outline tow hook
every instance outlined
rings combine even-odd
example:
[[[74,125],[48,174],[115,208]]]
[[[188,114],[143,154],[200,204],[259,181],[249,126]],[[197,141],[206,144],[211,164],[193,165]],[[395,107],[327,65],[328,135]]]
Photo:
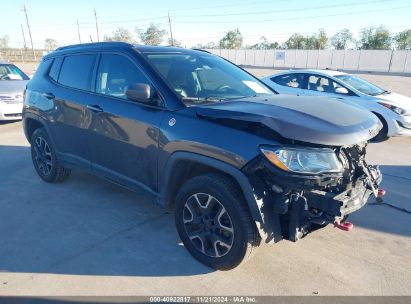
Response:
[[[384,189],[380,188],[379,188],[377,192],[377,195],[376,200],[378,203],[382,203],[383,201],[382,197],[385,196],[386,192]]]
[[[346,221],[344,222],[335,222],[334,225],[335,227],[340,229],[344,231],[350,231],[352,230],[354,226],[351,222]]]

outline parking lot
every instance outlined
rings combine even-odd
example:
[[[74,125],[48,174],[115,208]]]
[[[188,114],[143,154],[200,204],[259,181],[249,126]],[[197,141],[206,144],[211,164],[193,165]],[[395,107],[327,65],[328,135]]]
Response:
[[[382,143],[369,145],[368,162],[380,165],[384,176],[382,186],[387,192],[384,202],[392,205],[376,205],[373,198],[365,208],[349,217],[355,227],[351,232],[345,232],[331,226],[313,233],[296,243],[283,241],[273,246],[262,246],[244,266],[228,272],[215,271],[204,266],[191,257],[180,243],[174,224],[173,216],[145,201],[136,194],[76,170],[67,182],[60,184],[49,184],[42,182],[35,172],[31,162],[29,145],[24,136],[21,122],[0,123],[0,286],[0,295],[176,295],[411,295],[411,214],[398,209],[411,210],[411,138],[394,138]],[[375,75],[376,82],[388,89],[410,96],[411,77]],[[258,76],[269,74],[272,70],[252,70]]]

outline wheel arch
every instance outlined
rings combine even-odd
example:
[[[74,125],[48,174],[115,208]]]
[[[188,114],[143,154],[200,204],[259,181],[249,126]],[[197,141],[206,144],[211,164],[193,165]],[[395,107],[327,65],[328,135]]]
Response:
[[[175,152],[169,158],[163,172],[163,178],[160,184],[160,196],[161,204],[168,209],[173,208],[175,198],[179,188],[189,179],[194,176],[204,173],[214,172],[223,174],[233,179],[240,188],[245,199],[251,215],[254,221],[263,222],[263,219],[257,203],[254,197],[253,189],[246,176],[238,169],[221,161],[205,156],[188,152]]]

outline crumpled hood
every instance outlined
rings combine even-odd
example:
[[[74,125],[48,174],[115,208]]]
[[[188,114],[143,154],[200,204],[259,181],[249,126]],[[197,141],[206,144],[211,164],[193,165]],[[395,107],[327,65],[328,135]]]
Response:
[[[336,146],[345,146],[367,141],[376,135],[381,128],[375,115],[365,110],[348,105],[334,98],[320,97],[306,97],[296,96],[276,95],[272,97],[257,97],[248,99],[242,99],[200,106],[196,108],[197,116],[217,120],[226,120],[246,121],[261,124],[276,132],[285,138],[316,144]]]

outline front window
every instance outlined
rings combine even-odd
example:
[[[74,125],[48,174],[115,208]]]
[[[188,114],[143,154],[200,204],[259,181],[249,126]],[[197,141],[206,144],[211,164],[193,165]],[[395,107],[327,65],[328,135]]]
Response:
[[[127,99],[126,91],[129,86],[138,83],[150,83],[139,69],[128,59],[122,55],[110,54],[104,54],[101,58],[97,75],[97,79],[96,92],[101,94],[113,96],[118,98]]]
[[[29,78],[27,75],[14,65],[10,64],[0,64],[0,81],[9,80],[29,80]]]
[[[308,78],[308,90],[316,91],[319,92],[323,93],[340,94],[341,91],[338,91],[343,87],[337,83],[329,78],[316,75],[310,75]]]
[[[236,66],[218,57],[204,54],[159,53],[155,54],[145,54],[148,60],[163,77],[171,88],[178,94],[187,105],[209,102],[216,102],[231,99],[250,97],[260,95],[270,95],[274,93],[262,83]]]
[[[339,79],[343,82],[359,91],[364,94],[374,96],[380,95],[386,92],[388,92],[387,91],[373,84],[372,84],[365,80],[355,76],[351,75],[336,75],[338,76],[334,76]]]

